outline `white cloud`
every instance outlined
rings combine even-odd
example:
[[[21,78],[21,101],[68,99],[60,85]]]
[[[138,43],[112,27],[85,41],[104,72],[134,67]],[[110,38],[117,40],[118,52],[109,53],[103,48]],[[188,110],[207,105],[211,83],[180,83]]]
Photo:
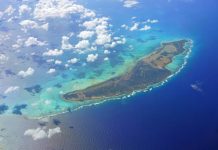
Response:
[[[87,62],[93,62],[98,58],[98,54],[89,54],[87,57]]]
[[[62,61],[58,60],[54,60],[56,61],[54,62],[57,66],[58,65],[62,64]]]
[[[92,51],[96,51],[97,50],[97,46],[91,46],[90,50]]]
[[[40,25],[36,22],[31,20],[24,20],[19,23],[22,27],[22,29],[25,33],[26,32],[30,29],[40,29],[48,31],[49,24],[47,23]]]
[[[196,91],[199,92],[203,92],[202,85],[202,83],[198,82],[194,82],[196,83],[191,84],[191,88]]]
[[[77,58],[73,58],[69,60],[68,59],[68,63],[73,64],[77,63],[79,60]]]
[[[128,30],[133,31],[138,30],[139,27],[139,23],[134,23],[133,26]]]
[[[104,47],[107,48],[113,48],[117,46],[117,45],[121,45],[126,43],[126,38],[122,37],[124,38],[118,37],[114,37],[113,42],[112,42],[109,44],[105,44]]]
[[[60,127],[57,127],[53,129],[49,129],[47,135],[48,133],[48,138],[51,138],[53,135],[61,133],[61,131]]]
[[[4,94],[8,94],[16,91],[19,89],[19,86],[10,86],[12,87],[8,87],[4,92]]]
[[[101,22],[101,24],[100,24],[95,28],[96,32],[98,35],[101,34],[107,34],[108,32],[107,27],[108,29],[108,24],[106,21],[105,23]]]
[[[25,131],[24,135],[27,136],[32,136],[33,140],[37,140],[47,138],[47,134],[42,128],[38,128],[36,129],[29,129]]]
[[[125,44],[126,42],[126,38],[122,37],[114,37],[115,42],[118,44]]]
[[[123,6],[129,8],[136,6],[136,5],[140,3],[136,0],[123,0]]]
[[[120,27],[124,28],[125,30],[134,31],[140,31],[138,30],[142,31],[145,31],[153,29],[152,28],[151,24],[154,24],[159,22],[159,21],[155,19],[151,20],[153,19],[148,19],[147,21],[141,22],[134,22],[133,20],[133,24],[130,28],[128,25],[124,24]]]
[[[33,129],[29,129],[24,132],[25,137],[26,136],[30,136],[34,139],[32,140],[38,140],[48,138],[50,138],[56,134],[62,133],[61,132],[61,131],[60,127],[55,127],[57,128],[49,129],[47,132],[44,128],[38,127],[40,128]]]
[[[55,73],[56,71],[56,69],[52,68],[51,68],[46,72],[49,74]]]
[[[111,42],[111,34],[99,34],[97,37],[96,41],[94,42],[98,45],[103,45],[107,43]]]
[[[111,32],[109,29],[110,25],[108,22],[109,18],[105,17],[100,17],[102,18],[97,18],[87,21],[86,21],[81,25],[83,26],[87,29],[86,30],[95,32],[96,36],[95,41],[92,45],[91,50],[96,50],[95,47],[98,46],[102,46],[106,47],[107,45],[111,45],[116,46],[117,43],[113,43],[113,40]],[[83,38],[85,39],[89,37],[82,36],[80,33],[80,37],[85,37]],[[93,34],[94,33],[90,32],[90,36],[93,36]],[[82,33],[84,34],[83,31]]]
[[[104,61],[108,61],[109,59],[110,58],[106,57],[105,56]]]
[[[18,72],[18,76],[20,76],[24,78],[30,76],[34,74],[35,70],[33,68],[29,67],[26,71],[20,71]]]
[[[125,24],[124,24],[122,25],[121,26],[121,27],[127,30],[130,28]]]
[[[16,43],[12,45],[12,48],[16,49],[22,47],[25,41],[24,39],[17,39]]]
[[[98,23],[98,19],[96,17],[96,19],[89,21],[85,21],[83,24],[83,25],[86,29],[91,30],[95,29],[95,28]]]
[[[75,48],[80,49],[85,49],[89,48],[90,44],[88,40],[82,40],[78,42],[79,43],[75,45]]]
[[[55,50],[50,50],[46,52],[43,53],[43,56],[59,56],[63,54],[64,53],[63,50],[53,49]]]
[[[39,29],[43,29],[47,31],[48,31],[49,27],[49,23],[46,23],[44,24],[40,26],[39,25]]]
[[[22,15],[26,13],[30,13],[32,9],[27,5],[21,5],[19,8],[19,15]]]
[[[92,18],[96,17],[96,16],[95,12],[91,11],[92,10],[85,9],[84,11],[84,15],[83,13],[82,18]]]
[[[5,54],[1,54],[0,52],[0,64],[3,64],[8,61],[9,57],[8,58]]]
[[[94,32],[92,31],[83,31],[79,33],[78,37],[83,39],[87,39],[92,37],[94,34]]]
[[[66,67],[64,68],[67,68],[71,66],[68,64],[63,65]]]
[[[144,27],[139,30],[143,31],[146,31],[151,29],[151,26],[145,25]]]
[[[38,24],[34,21],[30,20],[24,20],[19,23],[25,30],[30,29],[38,28]]]
[[[16,9],[13,8],[12,5],[7,6],[9,7],[4,11],[4,14],[7,14],[8,16],[12,15],[15,11]]]
[[[108,50],[104,50],[104,54],[110,54],[110,51]]]
[[[49,59],[45,61],[49,63],[54,62],[54,59]]]
[[[103,18],[96,18],[92,20],[88,21],[85,21],[83,24],[83,25],[87,30],[91,30],[96,32],[97,37],[95,41],[95,44],[100,45],[105,45],[107,43],[111,42],[111,36],[113,36],[109,33],[108,26],[109,28],[109,24],[108,22],[109,18],[105,17],[101,17]]]
[[[96,18],[89,21],[85,21],[83,24],[84,27],[89,30],[95,30],[98,25],[103,25],[107,27],[108,26],[108,22],[109,18],[105,17],[100,17],[102,18]]]
[[[154,24],[159,22],[159,20],[155,19],[149,19],[145,22],[149,23]]]
[[[73,47],[74,46],[70,44],[69,40],[70,38],[66,36],[63,36],[62,39],[62,43],[61,41],[62,47],[61,45],[62,49],[66,50],[65,49],[67,50],[75,48]]]
[[[82,18],[83,17],[94,17],[95,15],[95,13],[90,10],[85,8],[81,5],[76,4],[75,1],[65,0],[39,0],[39,1],[36,5],[36,7],[33,13],[35,18],[41,20],[45,20],[48,18],[63,18],[69,16],[67,15],[76,14],[80,14]]]
[[[25,41],[25,45],[26,47],[35,46],[45,46],[46,44],[47,43],[43,41],[43,42],[38,40],[38,39],[34,37],[30,37]]]

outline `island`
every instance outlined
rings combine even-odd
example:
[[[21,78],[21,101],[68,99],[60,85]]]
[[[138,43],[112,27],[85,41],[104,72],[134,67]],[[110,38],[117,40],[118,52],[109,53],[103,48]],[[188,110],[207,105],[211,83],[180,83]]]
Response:
[[[172,62],[174,57],[180,54],[187,52],[186,44],[189,43],[189,40],[179,40],[177,41],[162,43],[160,47],[156,49],[153,53],[138,60],[134,66],[121,75],[91,86],[84,89],[73,91],[60,96],[66,101],[70,101],[79,102],[95,100],[103,100],[117,98],[132,94],[136,91],[143,91],[148,88],[152,85],[160,83],[165,80],[172,75],[172,71],[168,70],[166,66]]]

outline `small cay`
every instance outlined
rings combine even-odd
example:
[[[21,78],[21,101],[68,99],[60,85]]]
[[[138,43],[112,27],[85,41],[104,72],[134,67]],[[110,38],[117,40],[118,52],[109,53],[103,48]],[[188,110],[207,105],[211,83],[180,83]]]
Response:
[[[160,83],[168,78],[173,73],[165,67],[171,63],[174,57],[184,52],[188,51],[185,47],[189,40],[180,40],[178,41],[164,43],[150,55],[139,60],[134,67],[130,69],[124,74],[120,76],[110,79],[98,84],[80,90],[74,91],[64,94],[61,96],[64,100],[69,101],[79,102],[83,101],[98,100],[102,100],[120,97],[131,94],[135,91],[143,90],[154,84]]]

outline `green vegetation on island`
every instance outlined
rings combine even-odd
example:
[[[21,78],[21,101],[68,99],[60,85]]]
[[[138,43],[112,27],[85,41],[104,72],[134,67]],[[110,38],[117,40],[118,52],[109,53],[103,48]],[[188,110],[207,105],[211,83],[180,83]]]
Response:
[[[167,79],[173,73],[165,67],[172,62],[174,57],[188,50],[185,47],[189,40],[180,40],[178,41],[163,43],[160,48],[156,49],[152,54],[137,61],[134,67],[130,69],[124,74],[117,77],[112,78],[101,83],[79,90],[70,92],[62,95],[62,98],[67,101],[82,101],[99,100],[103,100],[120,97],[131,94],[135,91],[145,90],[150,86],[161,82]]]

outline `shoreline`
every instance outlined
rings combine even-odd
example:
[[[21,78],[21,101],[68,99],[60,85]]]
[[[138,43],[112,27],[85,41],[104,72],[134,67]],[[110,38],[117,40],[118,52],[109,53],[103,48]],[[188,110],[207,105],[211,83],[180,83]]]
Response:
[[[177,70],[177,71],[169,76],[164,80],[158,83],[151,85],[144,89],[138,90],[133,91],[131,94],[124,94],[121,96],[113,97],[99,101],[92,101],[91,103],[81,104],[81,106],[76,106],[75,108],[71,108],[69,112],[69,108],[65,110],[55,113],[47,114],[49,115],[39,116],[31,116],[25,115],[25,114],[20,117],[23,117],[24,119],[31,120],[39,120],[43,118],[52,117],[63,114],[65,114],[72,111],[72,112],[75,111],[82,109],[86,107],[95,106],[104,103],[108,101],[117,100],[122,100],[135,96],[136,94],[145,93],[151,91],[156,88],[160,87],[164,85],[172,78],[182,71],[182,69],[186,66],[188,58],[189,58],[192,51],[194,41],[190,39],[186,39],[187,41],[184,46],[184,48],[187,50],[183,52],[187,54],[184,57],[183,64]],[[6,114],[3,116],[7,115],[11,116],[15,116],[17,115],[10,114]],[[166,43],[165,41],[160,44],[162,47],[162,44]],[[175,40],[174,40],[170,42],[175,42]],[[174,55],[173,59],[175,57]],[[172,61],[171,64],[173,61],[172,59]],[[142,57],[141,59],[143,59]]]
[[[79,90],[77,90],[60,95],[62,100],[69,102],[74,102],[99,101],[103,101],[109,99],[114,99],[126,96],[135,91],[141,91],[164,81],[175,72],[177,71],[180,65],[174,69],[176,70],[166,68],[171,64],[173,64],[175,57],[181,55],[185,57],[188,52],[188,47],[191,43],[190,40],[183,39],[178,41],[163,43],[157,48],[149,55],[141,58],[137,61],[133,68],[128,69],[125,73],[119,76],[111,78],[102,82],[98,84],[94,84],[86,88]]]

